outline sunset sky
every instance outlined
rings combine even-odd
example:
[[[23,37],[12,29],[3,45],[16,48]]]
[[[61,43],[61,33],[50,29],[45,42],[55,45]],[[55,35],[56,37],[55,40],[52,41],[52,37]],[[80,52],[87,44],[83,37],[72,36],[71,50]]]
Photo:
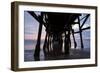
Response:
[[[39,24],[30,14],[25,11],[24,16],[25,16],[24,19],[24,31],[25,39],[26,39],[29,40],[27,39],[32,40],[37,39],[38,31]],[[42,38],[40,39],[44,39],[45,35],[45,28],[43,26],[42,33]],[[40,14],[38,12],[35,13]]]
[[[38,31],[39,24],[26,10],[24,13],[24,34],[25,40],[36,40],[37,39]],[[84,32],[83,35],[84,38],[89,38],[90,36],[90,30],[87,30],[88,33]],[[45,37],[45,27],[43,27],[42,32],[41,40],[42,39],[46,38]],[[85,24],[83,28],[86,27],[90,25],[90,17]],[[74,25],[73,28],[76,30],[78,30],[78,25]],[[41,13],[39,12],[34,12],[38,15]],[[84,14],[82,14],[82,16],[80,18],[86,15]],[[76,37],[77,37],[77,36],[76,35]]]

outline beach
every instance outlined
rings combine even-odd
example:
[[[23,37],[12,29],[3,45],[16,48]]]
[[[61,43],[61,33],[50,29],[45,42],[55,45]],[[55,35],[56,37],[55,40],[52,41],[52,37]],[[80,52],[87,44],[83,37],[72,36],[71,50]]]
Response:
[[[43,44],[44,40],[41,41],[41,45],[40,56],[40,61],[51,60],[56,60],[69,59],[83,59],[90,58],[90,39],[84,39],[83,41],[84,45],[84,49],[82,50],[80,47],[80,41],[78,38],[76,42],[78,43],[77,48],[73,48],[74,43],[73,45],[72,43],[71,45],[72,48],[70,48],[70,52],[69,56],[62,55],[55,57],[49,57],[45,58],[43,50],[42,46],[43,48]],[[30,61],[34,61],[34,53],[35,49],[34,49],[36,44],[36,40],[32,41],[34,40],[25,40],[24,47],[24,61],[26,62]]]

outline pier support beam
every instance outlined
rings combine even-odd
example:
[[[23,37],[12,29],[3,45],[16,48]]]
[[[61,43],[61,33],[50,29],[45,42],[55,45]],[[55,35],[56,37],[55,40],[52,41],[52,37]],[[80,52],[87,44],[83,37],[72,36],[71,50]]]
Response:
[[[67,35],[65,31],[65,39],[64,43],[65,43],[64,47],[65,51],[65,55],[69,55],[70,43],[70,30],[69,30]]]
[[[40,21],[38,33],[37,43],[35,48],[34,57],[35,61],[39,61],[40,59],[40,48],[41,38],[42,26],[43,19],[43,15],[42,12],[40,18],[39,16]]]
[[[79,31],[80,36],[80,40],[82,51],[84,47],[83,44],[82,33],[82,31],[80,23],[80,18],[78,16],[78,20],[79,28],[80,33]]]

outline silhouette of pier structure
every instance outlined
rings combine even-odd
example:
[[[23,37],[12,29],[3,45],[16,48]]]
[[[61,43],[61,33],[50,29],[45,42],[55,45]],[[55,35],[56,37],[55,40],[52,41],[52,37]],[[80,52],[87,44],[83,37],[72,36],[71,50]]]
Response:
[[[64,54],[66,56],[70,55],[69,54],[69,51],[71,47],[71,42],[70,35],[72,35],[74,43],[74,48],[78,47],[77,46],[77,45],[74,34],[79,33],[80,37],[81,49],[85,48],[84,47],[82,35],[82,31],[89,29],[90,29],[90,26],[85,28],[82,28],[87,20],[89,18],[90,14],[85,14],[87,15],[81,18],[79,17],[83,14],[77,13],[65,13],[49,12],[40,12],[40,15],[34,14],[36,13],[32,11],[28,11],[28,13],[32,16],[39,22],[39,26],[38,33],[37,41],[35,49],[34,56],[35,61],[39,61],[40,59],[40,53],[41,37],[43,25],[45,28],[45,33],[46,31],[45,40],[43,46],[43,50],[45,57],[52,56],[50,57],[54,57]],[[73,25],[75,25],[78,24],[79,26],[79,31],[77,31],[75,32],[73,28],[72,29]],[[63,44],[64,46],[64,52],[62,52]],[[74,20],[78,19],[77,20],[77,21]],[[81,22],[82,20],[82,24]]]

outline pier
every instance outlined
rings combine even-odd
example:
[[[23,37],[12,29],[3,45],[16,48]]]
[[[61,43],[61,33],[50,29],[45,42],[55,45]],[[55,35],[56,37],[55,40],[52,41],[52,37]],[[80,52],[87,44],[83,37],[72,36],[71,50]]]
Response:
[[[90,26],[86,27],[87,28],[82,28],[85,24],[87,20],[90,16],[90,14],[86,14],[84,17],[80,18],[80,16],[83,14],[79,13],[66,13],[50,12],[40,12],[40,14],[41,15],[37,16],[34,11],[27,11],[32,17],[36,19],[39,23],[38,35],[36,44],[34,54],[33,56],[35,61],[40,61],[40,54],[41,46],[40,48],[41,42],[41,38],[43,25],[45,28],[45,33],[46,31],[45,39],[44,43],[42,49],[43,47],[43,51],[45,59],[46,60],[54,59],[54,60],[58,58],[59,59],[63,59],[67,58],[65,59],[80,57],[80,54],[87,54],[84,51],[84,47],[82,33],[85,30],[90,29]],[[77,49],[77,51],[73,50],[77,47],[76,37],[75,39],[75,34],[79,34],[80,38],[81,48],[82,49],[78,51]],[[70,36],[72,35],[74,43],[74,48],[72,51],[71,46],[71,40]],[[74,24],[75,26],[77,23],[79,27],[79,31],[75,31],[73,28]],[[84,59],[86,55],[83,55],[83,57]],[[89,56],[86,57],[89,58]],[[63,49],[64,51],[61,50]]]

